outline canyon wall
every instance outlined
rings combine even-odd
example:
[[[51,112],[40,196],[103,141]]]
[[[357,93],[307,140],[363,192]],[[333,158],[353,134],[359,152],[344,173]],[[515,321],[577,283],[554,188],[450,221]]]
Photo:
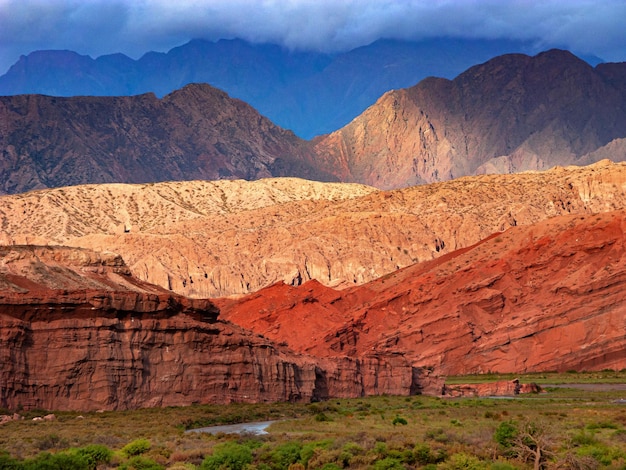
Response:
[[[219,311],[210,300],[188,299],[134,279],[119,256],[66,247],[0,246],[0,406],[11,409],[102,410],[209,403],[295,401],[306,401],[387,393],[407,395],[418,387],[412,365],[400,354],[370,354],[360,358],[345,357],[321,359],[294,352],[256,334],[219,319]]]

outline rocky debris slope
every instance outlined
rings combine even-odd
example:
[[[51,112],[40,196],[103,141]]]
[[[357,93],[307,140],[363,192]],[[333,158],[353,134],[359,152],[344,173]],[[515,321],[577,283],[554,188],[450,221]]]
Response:
[[[546,371],[621,369],[626,368],[626,340],[624,325],[626,306],[626,210],[597,214],[561,216],[495,234],[476,244],[433,260],[399,270],[363,286],[337,291],[312,281],[298,288],[278,284],[240,299],[218,300],[223,317],[276,341],[283,341],[295,350],[322,357],[356,356],[373,351],[402,353],[417,367],[423,367],[444,375],[496,372],[511,373]]]
[[[594,68],[567,51],[551,50],[532,57],[520,54],[503,55],[469,69],[454,79],[428,78],[411,88],[390,91],[348,125],[315,141],[319,162],[318,167],[334,173],[342,181],[357,181],[384,189],[447,180],[466,175],[488,173],[512,173],[529,170],[543,170],[556,165],[567,165],[607,144],[613,139],[626,137],[626,87],[622,79],[626,74],[626,63],[601,64]],[[589,155],[584,160],[591,163]]]
[[[134,276],[187,296],[203,298],[250,293],[277,282],[297,285],[313,278],[326,285],[341,288],[362,284],[412,264],[433,259],[472,244],[509,227],[527,225],[559,215],[596,213],[626,208],[626,165],[604,161],[588,167],[570,167],[511,175],[486,175],[386,192],[359,185],[325,184],[293,179],[271,179],[252,182],[238,181],[166,183],[147,185],[94,185],[39,191],[0,198],[0,243],[62,244],[120,253]]]
[[[277,127],[244,102],[230,98],[226,93],[204,84],[193,84],[171,93],[160,99],[152,94],[124,97],[100,97],[84,96],[65,98],[36,95],[0,96],[0,193],[18,193],[34,189],[91,183],[125,182],[132,183],[178,180],[237,178],[252,179],[274,176],[298,176],[312,179],[329,180],[334,178],[323,172],[318,172],[311,164],[314,160],[310,145],[289,131]]]
[[[419,390],[419,374],[402,355],[369,353],[358,358],[321,359],[295,353],[268,340],[218,318],[218,310],[210,301],[185,298],[133,278],[119,256],[66,247],[11,246],[0,249],[0,408],[76,410],[123,409],[153,406],[175,406],[196,403],[213,403],[275,401],[307,401],[332,397],[349,397],[383,393],[406,394]]]

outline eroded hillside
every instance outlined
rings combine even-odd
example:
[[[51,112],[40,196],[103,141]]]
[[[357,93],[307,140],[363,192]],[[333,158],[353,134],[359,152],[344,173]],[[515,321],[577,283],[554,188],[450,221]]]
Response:
[[[496,372],[514,373],[548,371],[622,369],[626,366],[624,316],[626,309],[626,210],[599,214],[565,215],[523,226],[513,227],[466,248],[445,255],[435,260],[408,267],[359,287],[337,291],[313,281],[298,287],[277,284],[240,299],[217,301],[223,317],[301,352],[323,357],[344,356],[357,357],[370,351],[393,353],[405,356],[416,366],[429,368],[445,375]]]
[[[279,281],[296,286],[312,278],[328,286],[343,287],[359,285],[418,262],[430,260],[475,243],[509,227],[526,225],[563,214],[589,214],[625,208],[626,198],[626,165],[605,161],[589,167],[571,167],[512,175],[486,175],[386,192],[359,185],[325,184],[293,179],[280,180],[163,183],[150,185],[113,185],[81,186],[39,191],[0,198],[0,241],[5,244],[17,243],[62,244],[118,253],[123,256],[133,274],[141,279],[192,297],[218,297],[252,292]]]

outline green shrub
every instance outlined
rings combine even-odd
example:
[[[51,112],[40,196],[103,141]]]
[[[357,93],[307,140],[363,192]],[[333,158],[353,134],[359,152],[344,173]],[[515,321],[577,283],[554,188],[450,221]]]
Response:
[[[151,459],[141,456],[134,456],[125,463],[119,466],[117,470],[162,470],[165,468],[161,465],[160,465]]]
[[[486,469],[487,465],[486,463],[481,461],[475,456],[464,453],[456,453],[451,456],[449,460],[441,464],[441,468],[445,470],[481,470]]]
[[[241,470],[253,461],[252,453],[249,447],[233,442],[225,442],[214,447],[212,455],[206,457],[201,466],[202,470]]]
[[[381,459],[385,458],[387,456],[388,450],[387,444],[385,442],[377,441],[374,446],[373,451],[374,455],[375,454]]]
[[[598,442],[593,432],[588,433],[583,429],[582,431],[574,435],[571,439],[572,445],[577,446],[584,446],[597,444]]]
[[[33,459],[29,459],[24,461],[21,468],[25,470],[90,470],[89,464],[84,457],[74,453],[63,452],[55,454],[51,454],[47,452],[42,452]]]
[[[321,412],[320,412],[315,415],[315,420],[318,422],[324,422],[331,421],[331,418],[326,415],[325,413]]]
[[[317,449],[325,449],[329,448],[332,443],[332,440],[326,440],[322,441],[318,441],[310,443],[304,444],[300,452],[300,462],[306,467],[311,459],[315,454]]]
[[[129,443],[121,449],[122,453],[128,457],[132,457],[135,456],[140,455],[150,450],[151,446],[151,442],[147,439],[138,439]]]
[[[428,444],[422,443],[417,444],[413,450],[413,456],[415,461],[421,465],[436,464],[444,461],[447,457],[446,451],[444,449],[440,449],[436,452],[433,451]]]
[[[270,468],[278,470],[287,470],[290,465],[299,461],[300,459],[300,453],[302,449],[302,444],[292,441],[280,445],[270,452]]]
[[[376,461],[373,466],[374,470],[404,470],[405,468],[399,460],[395,458],[390,457],[386,457],[386,458]]]
[[[409,424],[408,423],[406,419],[402,417],[398,416],[397,416],[393,419],[392,423],[394,426],[398,424],[405,425]]]
[[[76,449],[74,452],[84,457],[88,463],[90,469],[95,469],[99,464],[108,463],[110,462],[114,452],[107,447],[103,445],[96,444],[92,444]]]
[[[510,420],[501,422],[494,434],[494,438],[495,442],[499,444],[502,448],[508,449],[512,447],[515,439],[519,432],[517,427],[514,421]]]
[[[615,460],[626,457],[626,453],[615,447],[609,447],[603,444],[597,444],[582,446],[576,450],[576,455],[580,457],[591,457],[604,466],[609,466]]]
[[[19,470],[23,468],[22,463],[16,459],[12,458],[8,453],[4,451],[0,451],[0,469],[13,470]]]
[[[587,429],[591,430],[600,429],[618,429],[621,427],[617,424],[612,422],[605,422],[607,421],[603,422],[591,423],[587,425]]]

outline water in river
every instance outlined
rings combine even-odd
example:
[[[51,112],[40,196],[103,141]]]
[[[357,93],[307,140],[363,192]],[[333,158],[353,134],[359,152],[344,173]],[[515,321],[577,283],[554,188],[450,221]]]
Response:
[[[228,434],[239,433],[239,434],[246,433],[259,435],[260,434],[267,434],[266,428],[276,421],[265,421],[263,422],[253,422],[234,424],[230,425],[212,426],[188,430],[187,433],[195,432],[199,432],[215,434],[222,433]]]

